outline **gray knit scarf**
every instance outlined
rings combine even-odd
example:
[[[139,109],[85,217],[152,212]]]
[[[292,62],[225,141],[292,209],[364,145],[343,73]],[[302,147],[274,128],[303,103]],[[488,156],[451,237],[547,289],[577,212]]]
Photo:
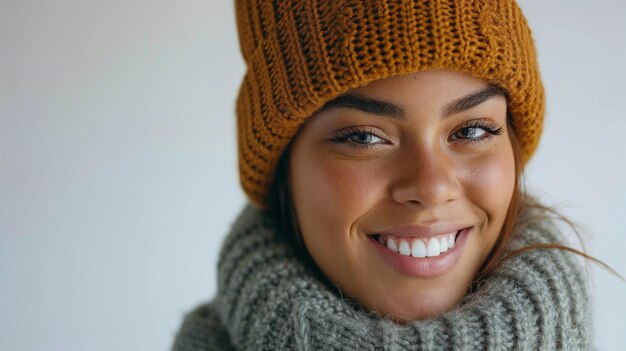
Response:
[[[274,229],[268,217],[253,207],[247,206],[237,219],[223,245],[218,266],[218,293],[214,300],[197,308],[187,315],[174,343],[174,351],[221,350],[587,350],[591,348],[591,321],[585,281],[578,262],[567,252],[555,249],[538,249],[526,252],[509,260],[491,276],[480,284],[478,291],[466,297],[457,308],[436,318],[400,325],[363,310],[339,294],[336,288],[320,279],[297,258],[290,247]],[[555,225],[548,220],[541,220],[517,231],[507,247],[508,251],[535,243],[563,243],[563,239]]]

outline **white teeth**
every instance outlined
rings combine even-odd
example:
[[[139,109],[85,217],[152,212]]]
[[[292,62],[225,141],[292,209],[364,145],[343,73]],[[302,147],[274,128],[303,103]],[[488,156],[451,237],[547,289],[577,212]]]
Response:
[[[429,241],[427,248],[427,256],[430,257],[436,256],[440,255],[440,241],[435,238],[434,238]]]
[[[402,255],[406,256],[410,256],[411,254],[411,249],[407,241],[402,239],[399,242],[399,248],[398,252]]]
[[[387,241],[387,248],[395,252],[398,252],[398,248],[396,243],[394,239],[393,238],[389,238]]]
[[[424,241],[419,239],[415,239],[417,240],[414,240],[412,246],[411,255],[414,257],[426,257],[426,247]]]
[[[439,238],[440,244],[440,251],[442,252],[446,252],[448,249],[448,240],[447,236],[443,236]]]
[[[448,242],[448,247],[453,249],[455,242],[456,233],[450,233],[447,238]]]
[[[434,257],[438,256],[442,253],[448,251],[454,247],[457,233],[444,234],[430,239],[427,245],[424,239],[413,239],[395,238],[391,236],[378,235],[378,241],[390,250],[405,256],[410,256],[419,258],[428,257]]]

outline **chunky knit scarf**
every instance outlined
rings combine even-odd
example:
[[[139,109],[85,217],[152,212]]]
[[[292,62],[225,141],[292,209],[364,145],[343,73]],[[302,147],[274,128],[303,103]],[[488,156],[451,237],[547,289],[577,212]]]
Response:
[[[213,301],[199,307],[187,315],[174,343],[174,351],[219,350],[588,350],[591,346],[591,319],[588,307],[586,284],[578,264],[568,251],[544,248],[528,251],[507,261],[487,280],[482,282],[477,292],[467,296],[457,308],[439,317],[400,325],[361,309],[341,296],[333,286],[316,277],[293,253],[282,237],[273,228],[271,221],[259,210],[248,205],[237,219],[223,245],[218,266],[218,293]],[[562,237],[554,224],[544,219],[518,230],[507,247],[509,251],[535,243],[563,243]]]

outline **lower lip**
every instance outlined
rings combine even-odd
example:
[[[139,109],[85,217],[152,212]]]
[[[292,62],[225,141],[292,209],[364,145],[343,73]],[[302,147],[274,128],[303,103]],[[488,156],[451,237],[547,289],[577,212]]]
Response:
[[[451,270],[459,260],[463,251],[469,233],[472,228],[464,228],[458,235],[454,247],[445,252],[441,253],[439,256],[419,258],[402,255],[387,248],[377,240],[374,236],[370,236],[371,241],[382,258],[385,262],[398,272],[407,275],[420,278],[433,278],[444,274]]]

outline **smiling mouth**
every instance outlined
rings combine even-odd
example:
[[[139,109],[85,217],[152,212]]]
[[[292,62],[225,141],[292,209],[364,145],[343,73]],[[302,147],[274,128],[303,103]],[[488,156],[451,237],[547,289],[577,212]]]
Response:
[[[418,258],[431,257],[436,257],[453,248],[459,235],[462,230],[458,231],[439,235],[429,238],[401,237],[397,237],[390,235],[375,234],[371,236],[389,250],[404,256],[409,256]]]

